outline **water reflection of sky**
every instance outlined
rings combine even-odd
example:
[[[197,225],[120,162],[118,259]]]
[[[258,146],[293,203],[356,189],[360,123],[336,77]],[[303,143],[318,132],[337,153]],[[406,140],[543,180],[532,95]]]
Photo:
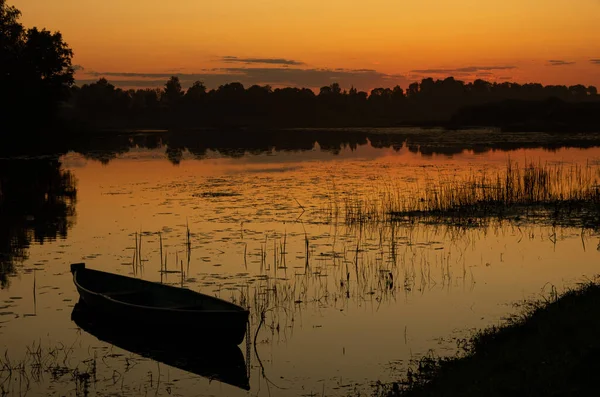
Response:
[[[77,181],[76,221],[66,238],[33,245],[7,289],[0,290],[0,333],[11,354],[18,356],[34,341],[42,340],[47,347],[59,344],[73,346],[72,365],[84,360],[95,350],[105,361],[98,369],[106,380],[115,368],[124,374],[124,383],[129,391],[143,388],[167,395],[167,387],[181,394],[241,395],[245,392],[167,367],[161,368],[162,386],[147,384],[148,373],[159,376],[156,362],[141,359],[131,372],[124,372],[126,359],[138,357],[78,332],[69,317],[77,298],[68,270],[68,263],[85,261],[89,267],[130,275],[135,232],[142,232],[144,268],[136,274],[146,279],[160,281],[158,231],[162,236],[170,268],[187,259],[184,246],[186,226],[191,227],[193,248],[184,283],[190,288],[237,301],[245,294],[252,306],[270,309],[257,337],[257,348],[268,377],[282,389],[269,386],[255,357],[251,361],[251,393],[261,395],[291,395],[308,394],[345,395],[356,387],[364,389],[374,380],[390,381],[404,369],[409,360],[433,349],[440,354],[453,351],[456,337],[464,337],[471,329],[497,323],[501,317],[515,311],[509,304],[541,294],[553,285],[559,289],[597,273],[599,236],[594,232],[532,225],[492,224],[481,229],[456,230],[443,227],[370,225],[359,230],[334,222],[327,215],[344,206],[344,197],[373,194],[381,184],[396,180],[398,184],[419,183],[442,174],[457,175],[505,166],[507,160],[543,162],[595,162],[600,156],[600,149],[530,149],[424,156],[402,147],[398,150],[361,145],[343,148],[337,155],[322,150],[273,152],[232,158],[210,150],[202,160],[185,151],[180,165],[169,164],[164,148],[148,149],[133,148],[104,165],[74,152],[61,157],[63,168],[72,171]],[[104,393],[121,388],[102,381],[95,386]],[[310,268],[305,268],[305,237],[309,238]],[[67,377],[53,386],[58,390],[70,390]],[[258,323],[257,312],[252,312],[253,337]],[[179,283],[179,275],[171,274],[166,282]],[[390,273],[393,277],[393,287],[385,287]],[[36,391],[43,394],[48,384],[44,382]]]

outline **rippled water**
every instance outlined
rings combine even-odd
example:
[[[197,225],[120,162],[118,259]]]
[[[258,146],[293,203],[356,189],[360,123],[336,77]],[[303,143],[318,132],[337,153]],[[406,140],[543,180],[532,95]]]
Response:
[[[600,149],[526,149],[425,156],[406,147],[376,148],[368,143],[334,152],[322,150],[318,144],[308,151],[269,151],[232,157],[208,149],[200,159],[184,150],[177,166],[168,161],[164,146],[151,149],[135,147],[105,164],[75,152],[62,155],[60,172],[69,171],[76,182],[77,199],[65,198],[64,216],[38,220],[27,214],[25,221],[57,228],[56,234],[25,227],[20,251],[0,293],[0,336],[5,352],[2,364],[26,362],[26,370],[0,373],[1,389],[14,395],[77,394],[186,395],[346,395],[357,390],[368,391],[375,381],[393,381],[403,374],[410,360],[429,353],[454,354],[457,339],[466,337],[474,329],[497,323],[502,317],[514,313],[513,303],[565,288],[598,272],[600,236],[588,230],[495,222],[480,228],[459,229],[446,226],[365,224],[361,227],[344,224],[343,211],[348,198],[370,196],[390,187],[408,192],[433,180],[504,167],[509,158],[513,161],[598,163]],[[250,391],[172,367],[96,339],[71,321],[71,312],[78,299],[67,265],[83,260],[91,268],[180,285],[251,307],[250,338],[239,347],[249,371]],[[141,262],[134,259],[135,235],[141,236]],[[169,273],[160,273],[160,238]],[[32,351],[50,370],[36,372]],[[186,232],[190,231],[191,252],[186,248]]]

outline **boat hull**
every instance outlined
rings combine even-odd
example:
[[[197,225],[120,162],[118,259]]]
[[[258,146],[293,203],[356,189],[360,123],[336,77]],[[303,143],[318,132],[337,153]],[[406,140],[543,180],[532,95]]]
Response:
[[[117,275],[80,268],[73,270],[74,282],[80,296],[80,301],[90,310],[108,324],[112,322],[121,333],[135,335],[142,335],[148,332],[156,333],[161,331],[176,332],[183,337],[201,338],[205,341],[212,341],[216,343],[227,343],[239,345],[243,341],[246,331],[249,313],[240,307],[224,301],[185,289],[168,286]],[[99,291],[95,291],[86,284],[86,279],[92,278],[97,273],[103,273],[101,277],[115,276],[114,284],[123,283],[130,279],[139,292],[135,299],[121,300],[113,295]],[[147,290],[155,290],[165,297],[176,296],[174,307],[154,306],[144,304],[145,295],[153,296],[157,293],[149,294]],[[225,309],[202,310],[201,305],[205,301],[213,305],[218,304],[223,305]],[[177,307],[177,302],[183,302],[190,302],[191,308],[185,308]],[[91,276],[84,272],[94,272]]]

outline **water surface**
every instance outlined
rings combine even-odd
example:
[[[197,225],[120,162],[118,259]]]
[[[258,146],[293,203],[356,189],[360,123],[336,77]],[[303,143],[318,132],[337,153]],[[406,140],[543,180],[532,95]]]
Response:
[[[220,150],[210,145],[199,153],[187,147],[166,146],[155,138],[152,145],[140,145],[131,140],[126,150],[68,152],[55,161],[42,157],[5,160],[2,180],[4,207],[2,233],[2,288],[0,292],[0,333],[6,355],[2,362],[35,364],[30,353],[36,350],[54,370],[39,374],[34,371],[1,372],[2,388],[16,394],[45,395],[48,390],[57,395],[124,393],[134,395],[346,395],[357,390],[368,391],[374,382],[397,380],[411,360],[426,354],[454,354],[458,341],[474,329],[498,323],[502,317],[515,312],[514,303],[560,290],[597,273],[600,241],[595,231],[493,221],[483,227],[462,229],[441,225],[345,224],[344,204],[357,197],[370,197],[390,188],[409,195],[430,181],[503,168],[507,161],[598,163],[600,149],[594,147],[576,148],[489,150],[465,150],[443,153],[411,147],[400,139],[389,145],[375,145],[370,138],[335,148],[316,142],[301,149]],[[92,268],[178,285],[246,305],[251,309],[250,334],[240,351],[248,371],[250,391],[164,364],[95,338],[71,320],[71,313],[78,298],[67,265],[82,261]],[[168,270],[161,273],[160,238]],[[135,257],[136,235],[141,237],[141,257]],[[235,351],[230,366],[240,368]],[[202,342],[189,340],[190,349]],[[186,246],[189,229],[191,250]]]

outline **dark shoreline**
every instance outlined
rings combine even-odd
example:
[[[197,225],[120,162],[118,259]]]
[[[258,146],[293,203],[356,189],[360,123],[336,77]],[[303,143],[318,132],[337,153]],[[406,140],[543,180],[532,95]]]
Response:
[[[600,286],[595,279],[557,296],[555,292],[541,301],[527,303],[521,315],[513,316],[502,324],[477,332],[464,346],[464,353],[457,357],[436,359],[429,357],[421,359],[402,381],[382,386],[377,395],[386,397],[449,396],[586,396],[597,395],[597,356],[600,352],[600,317],[596,314],[600,303]]]

